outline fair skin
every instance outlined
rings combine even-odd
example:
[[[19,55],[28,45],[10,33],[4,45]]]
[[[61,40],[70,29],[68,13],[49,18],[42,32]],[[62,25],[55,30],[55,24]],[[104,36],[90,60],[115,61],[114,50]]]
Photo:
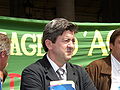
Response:
[[[69,31],[64,31],[62,35],[58,36],[58,37],[55,43],[52,43],[52,41],[48,40],[45,41],[46,45],[48,49],[48,55],[51,59],[52,60],[60,67],[62,67],[67,61],[71,59],[75,46],[74,44],[75,40],[75,36],[74,35],[75,33],[68,30]]]
[[[8,61],[8,56],[6,55],[6,51],[2,51],[0,54],[0,78],[4,79],[3,78],[3,70],[6,66]]]
[[[120,63],[120,36],[118,36],[115,41],[113,46],[112,42],[110,45],[111,50],[112,49],[111,53]]]

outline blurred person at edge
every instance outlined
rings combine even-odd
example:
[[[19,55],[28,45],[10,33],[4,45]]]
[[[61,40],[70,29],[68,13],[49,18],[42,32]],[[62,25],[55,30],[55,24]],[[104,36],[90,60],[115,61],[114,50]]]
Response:
[[[46,53],[43,57],[43,58],[39,60],[31,65],[25,68],[22,73],[21,83],[21,87],[20,90],[48,90],[48,88],[50,85],[50,81],[56,81],[60,80],[56,72],[59,68],[65,69],[63,70],[65,71],[64,78],[65,76],[64,80],[72,80],[75,84],[75,86],[76,90],[96,90],[96,88],[86,71],[82,67],[75,65],[72,64],[68,62],[72,57],[73,52],[75,47],[74,42],[75,44],[75,34],[77,30],[77,26],[67,20],[63,18],[56,18],[49,22],[45,27],[44,32],[43,30],[42,44],[44,49]]]
[[[8,73],[7,72],[5,69],[6,65],[7,67],[8,62],[8,58],[10,54],[10,46],[11,42],[7,35],[0,33],[0,89],[2,90],[2,84],[5,80],[5,78],[6,78]]]
[[[89,74],[91,78],[96,86],[97,89],[100,90],[120,90],[120,28],[116,30],[112,33],[112,34],[110,38],[109,46],[110,50],[110,52],[109,56],[106,57],[98,60],[96,60],[90,63],[86,68],[86,70]]]

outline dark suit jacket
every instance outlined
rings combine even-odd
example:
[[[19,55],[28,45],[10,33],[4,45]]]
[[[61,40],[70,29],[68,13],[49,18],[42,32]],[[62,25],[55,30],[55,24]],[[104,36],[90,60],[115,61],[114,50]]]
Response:
[[[42,58],[44,59],[39,60],[33,64],[24,69],[22,73],[21,84],[20,90],[48,90],[49,84],[50,86],[50,81],[54,81],[59,80],[54,70],[48,60],[46,56],[46,55]],[[79,66],[68,63],[67,64],[67,80],[71,80],[74,81],[76,90],[96,90],[96,89],[93,83],[84,69]]]

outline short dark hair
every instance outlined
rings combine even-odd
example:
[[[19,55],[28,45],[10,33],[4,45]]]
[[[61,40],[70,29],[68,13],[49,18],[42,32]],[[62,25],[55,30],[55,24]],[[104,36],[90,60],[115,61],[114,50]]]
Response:
[[[115,41],[118,36],[120,36],[120,28],[119,28],[115,30],[112,34],[110,38],[110,43],[114,45]]]
[[[50,41],[51,39],[52,43],[55,43],[58,36],[63,34],[63,32],[68,30],[72,31],[76,33],[77,31],[77,26],[74,24],[63,18],[56,18],[54,19],[47,24],[46,25],[43,32],[42,43],[43,47],[46,53],[48,50],[48,49],[45,44],[45,40],[49,39]]]

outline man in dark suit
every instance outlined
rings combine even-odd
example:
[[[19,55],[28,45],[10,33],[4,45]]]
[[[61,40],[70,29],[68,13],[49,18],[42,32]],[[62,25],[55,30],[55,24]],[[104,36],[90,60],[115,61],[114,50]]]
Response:
[[[56,81],[61,79],[66,80],[72,80],[75,84],[75,86],[76,90],[96,90],[96,88],[86,72],[82,67],[68,63],[68,62],[71,58],[75,47],[74,42],[75,44],[75,36],[74,36],[77,30],[77,29],[76,25],[73,24],[67,20],[63,18],[56,18],[51,21],[46,25],[43,33],[42,44],[44,49],[46,53],[42,59],[29,66],[23,70],[22,75],[21,82],[21,86],[20,90],[48,90],[48,88],[50,85],[50,81]],[[62,73],[64,70],[64,73],[60,76],[58,72],[56,72],[60,69],[62,69]]]

